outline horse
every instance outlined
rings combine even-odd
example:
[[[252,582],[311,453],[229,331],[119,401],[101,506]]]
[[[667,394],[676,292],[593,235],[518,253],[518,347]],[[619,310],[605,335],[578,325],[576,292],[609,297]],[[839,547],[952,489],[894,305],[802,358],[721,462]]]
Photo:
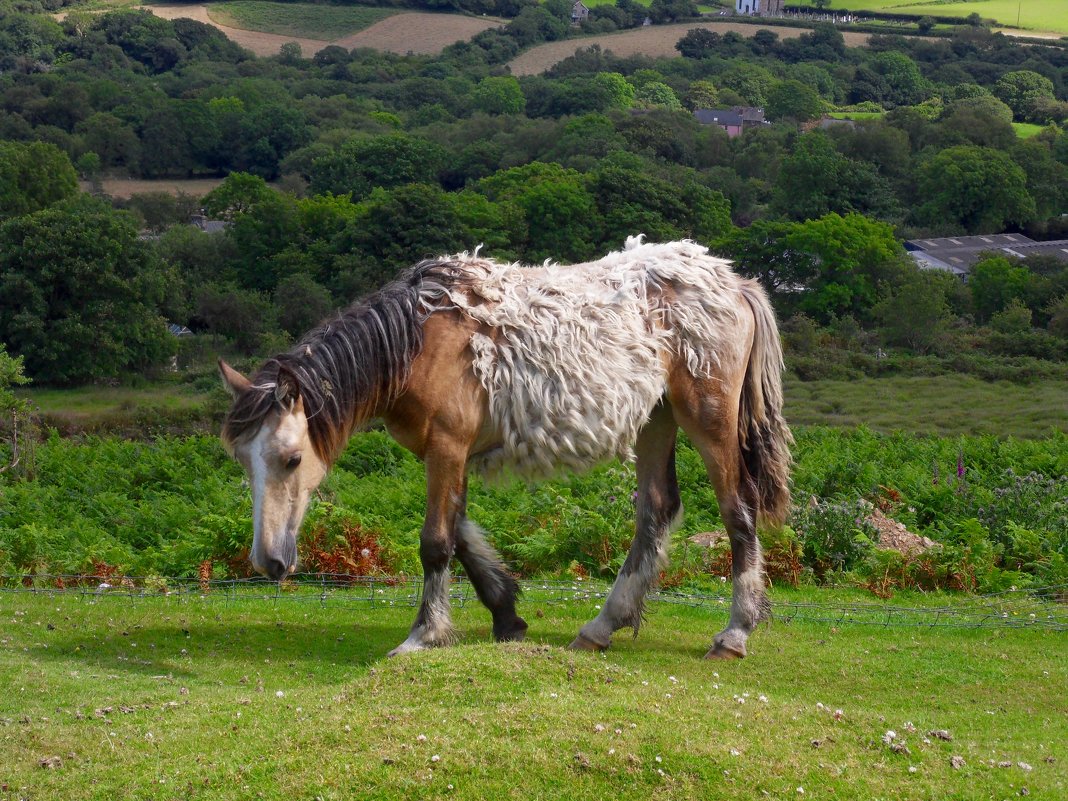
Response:
[[[389,656],[450,644],[454,639],[449,603],[450,562],[455,556],[492,618],[493,635],[497,641],[523,640],[528,624],[516,613],[517,582],[478,525],[465,516],[468,472],[533,480],[564,470],[583,470],[611,458],[634,459],[637,482],[635,537],[601,611],[578,631],[572,649],[607,650],[616,631],[629,626],[637,637],[646,596],[662,574],[670,532],[680,523],[682,509],[675,467],[676,440],[680,427],[698,450],[714,487],[731,546],[733,586],[728,627],[714,636],[706,658],[744,658],[749,634],[770,613],[756,522],[780,526],[789,510],[790,431],[782,415],[782,351],[773,311],[760,284],[732,273],[729,264],[695,242],[644,243],[639,235],[600,260],[568,266],[499,263],[473,252],[422,261],[306,334],[291,350],[269,360],[249,379],[219,359],[220,372],[234,400],[222,426],[221,440],[248,473],[253,500],[252,566],[279,582],[297,569],[297,536],[309,499],[356,429],[380,419],[391,436],[425,463],[426,511],[419,542],[424,586],[411,632]]]

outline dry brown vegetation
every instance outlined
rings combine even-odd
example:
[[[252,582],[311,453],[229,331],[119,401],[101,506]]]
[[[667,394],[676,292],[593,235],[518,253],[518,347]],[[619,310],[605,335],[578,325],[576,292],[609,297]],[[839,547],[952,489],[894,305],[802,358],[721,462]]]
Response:
[[[762,29],[772,30],[783,39],[798,37],[808,29],[772,25],[762,26],[728,22],[691,22],[672,25],[650,26],[629,31],[577,39],[571,39],[543,44],[521,54],[508,65],[515,76],[538,74],[573,54],[576,50],[596,44],[618,56],[646,55],[651,57],[678,56],[675,44],[691,29],[704,29],[722,34],[732,30],[748,37]],[[844,32],[846,46],[854,47],[866,44],[869,38],[867,33]]]
[[[202,197],[222,183],[222,178],[158,179],[159,180],[118,178],[103,178],[100,183],[104,193],[114,198],[127,199],[136,194],[155,192],[165,192],[176,195],[187,194],[196,197]],[[88,182],[82,182],[82,188],[86,191],[91,191],[92,187]]]

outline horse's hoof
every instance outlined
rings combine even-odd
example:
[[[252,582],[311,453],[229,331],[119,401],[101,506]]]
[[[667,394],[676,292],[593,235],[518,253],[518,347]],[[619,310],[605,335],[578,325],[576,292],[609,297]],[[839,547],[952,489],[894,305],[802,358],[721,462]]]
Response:
[[[386,654],[388,659],[408,653],[424,650],[428,647],[417,642],[406,640]]]
[[[494,633],[495,639],[499,642],[523,641],[529,625],[521,618],[517,616],[511,623],[499,630],[495,626]]]
[[[741,659],[747,656],[744,645],[740,649],[730,647],[721,642],[715,642],[703,658],[711,660],[728,660]]]
[[[602,645],[591,640],[585,637],[580,633],[570,644],[568,647],[571,650],[578,650],[596,652],[602,652],[608,650],[609,644]]]

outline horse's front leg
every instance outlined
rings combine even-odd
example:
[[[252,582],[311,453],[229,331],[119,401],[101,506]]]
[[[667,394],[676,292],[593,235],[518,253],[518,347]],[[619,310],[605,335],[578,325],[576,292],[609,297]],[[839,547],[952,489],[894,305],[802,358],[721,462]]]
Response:
[[[449,601],[450,563],[455,547],[455,525],[463,503],[466,455],[461,448],[442,446],[430,448],[425,457],[427,481],[427,510],[420,540],[420,556],[424,574],[423,592],[418,614],[407,639],[390,652],[389,656],[450,644],[454,638]]]

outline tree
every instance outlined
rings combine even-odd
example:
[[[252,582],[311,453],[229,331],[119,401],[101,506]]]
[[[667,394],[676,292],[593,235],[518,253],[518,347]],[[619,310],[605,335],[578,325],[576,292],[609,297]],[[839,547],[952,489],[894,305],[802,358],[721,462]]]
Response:
[[[364,138],[352,138],[332,153],[316,159],[312,164],[311,191],[317,194],[328,192],[338,195],[349,194],[355,199],[364,198],[374,187],[391,188],[410,183],[437,183],[439,174],[446,162],[446,154],[442,147],[432,142],[396,133]]]
[[[644,84],[637,89],[635,99],[635,107],[644,109],[661,108],[672,110],[682,110],[682,105],[674,91],[668,86],[661,82],[653,81]]]
[[[888,88],[884,99],[895,105],[913,105],[923,100],[929,90],[929,85],[920,72],[915,62],[904,53],[892,49],[876,54],[872,61],[872,66],[885,82]]]
[[[801,136],[793,154],[784,159],[776,182],[772,205],[775,210],[795,220],[815,219],[831,212],[845,213],[852,212],[869,213],[884,219],[891,219],[897,216],[898,210],[894,196],[886,180],[869,163],[855,161],[838,152],[827,135],[819,130]]]
[[[684,99],[684,106],[691,111],[702,109],[715,109],[719,101],[717,89],[711,81],[705,80],[698,80],[691,83]]]
[[[900,284],[906,258],[892,226],[855,214],[839,215],[834,213],[798,224],[785,237],[785,246],[812,259],[812,274],[801,302],[801,309],[823,322],[850,314],[859,320],[870,319],[872,308],[889,287]]]
[[[823,111],[823,103],[818,93],[812,88],[796,80],[788,80],[777,83],[769,90],[765,110],[768,118],[773,121],[790,120],[797,122],[804,122],[819,118]]]
[[[945,148],[920,165],[917,176],[918,194],[922,202],[915,214],[920,224],[942,229],[957,227],[971,233],[999,233],[1007,223],[1023,223],[1034,217],[1035,205],[1027,191],[1025,173],[1008,155],[998,150],[967,145]]]
[[[605,101],[602,107],[607,110],[611,108],[628,109],[632,106],[635,95],[635,88],[623,75],[617,72],[600,72],[593,78],[593,87],[605,96]]]
[[[767,93],[775,83],[775,78],[767,69],[759,65],[745,62],[737,62],[719,76],[718,85],[721,89],[729,89],[737,93],[750,105],[763,107],[766,102]]]
[[[78,191],[76,174],[67,155],[51,144],[40,142],[26,144],[0,141],[0,219],[35,212],[74,195]]]
[[[714,56],[722,38],[720,34],[703,28],[690,29],[676,44],[675,48],[684,58],[697,59],[708,58]]]
[[[313,327],[326,317],[335,307],[329,292],[312,278],[306,274],[298,273],[282,279],[275,288],[274,299],[277,320],[282,329],[294,337],[299,336]]]
[[[1033,116],[1036,102],[1042,99],[1053,99],[1055,95],[1053,82],[1041,74],[1028,70],[1019,70],[1006,73],[999,78],[994,89],[995,95],[1010,107],[1015,117],[1021,120],[1030,120]]]
[[[882,326],[884,338],[888,344],[904,346],[917,353],[926,353],[935,345],[945,330],[949,319],[949,310],[944,291],[937,281],[930,281],[926,272],[916,269],[904,282],[895,286],[892,294],[881,301],[873,309],[873,314]]]
[[[269,200],[275,193],[266,183],[262,177],[241,172],[234,172],[229,174],[219,186],[209,192],[202,200],[202,208],[209,217],[231,221],[241,214],[247,213],[258,204]]]
[[[521,114],[525,107],[526,101],[517,79],[511,76],[488,76],[480,81],[471,98],[475,108],[487,114]]]
[[[131,216],[83,195],[0,225],[0,338],[25,358],[28,375],[47,383],[70,384],[117,376],[128,371],[141,371],[160,364],[176,350],[176,343],[167,330],[159,309],[173,289],[174,277],[158,263],[149,243],[140,240]]]
[[[968,286],[971,292],[977,319],[981,322],[987,322],[997,313],[1003,311],[1014,301],[1022,301],[1026,296],[1031,279],[1031,273],[1024,267],[1002,256],[991,256],[977,262],[972,268],[969,274]]]

